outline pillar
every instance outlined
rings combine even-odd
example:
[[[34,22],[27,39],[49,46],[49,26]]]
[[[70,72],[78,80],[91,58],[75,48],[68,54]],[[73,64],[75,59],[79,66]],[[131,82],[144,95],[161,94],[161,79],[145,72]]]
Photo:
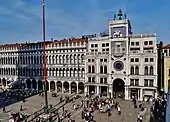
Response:
[[[126,85],[125,90],[125,100],[128,100],[129,98],[129,93],[128,95],[129,90]]]
[[[112,99],[113,97],[113,90],[111,86],[109,87],[108,88],[109,93],[111,96]]]
[[[88,95],[88,86],[85,85],[84,92],[85,95]]]
[[[59,91],[58,90],[57,83],[55,81],[55,92]]]
[[[62,93],[64,93],[64,83],[62,81]]]
[[[95,92],[98,96],[100,94],[100,90],[99,86],[96,86],[96,92]]]
[[[79,90],[78,85],[77,83],[77,94],[79,94]]]
[[[143,101],[143,89],[141,87],[140,92],[140,101]]]
[[[36,90],[40,89],[38,87],[38,82],[36,82],[37,88],[36,86]]]
[[[51,90],[50,85],[50,81],[48,85],[49,85],[49,91],[48,89],[49,93]]]
[[[71,83],[69,83],[69,94],[71,94]]]

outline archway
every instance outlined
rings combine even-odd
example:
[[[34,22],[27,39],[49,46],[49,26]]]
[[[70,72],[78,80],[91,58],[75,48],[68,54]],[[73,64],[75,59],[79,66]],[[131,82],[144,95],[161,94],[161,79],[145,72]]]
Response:
[[[84,83],[80,82],[79,84],[78,82],[78,91],[79,89],[78,93],[83,94],[84,92]]]
[[[74,92],[76,93],[77,91],[77,84],[74,82],[72,82],[71,85],[71,93],[75,93]]]
[[[44,90],[43,89],[43,82],[40,80],[38,80],[38,91]]]
[[[107,88],[108,90],[107,86],[103,86],[99,87],[101,88],[101,93],[103,96],[107,96]]]
[[[64,92],[69,92],[69,84],[66,80],[63,85],[64,87]]]
[[[119,95],[120,95],[124,96],[125,86],[125,84],[123,80],[118,78],[117,80],[116,78],[113,82],[113,96],[116,97]]]
[[[55,83],[56,82],[52,81],[50,83],[50,91],[55,91],[56,87],[55,89]]]
[[[95,86],[94,85],[90,85],[89,88],[89,94],[95,94]]]
[[[27,84],[27,88],[30,89],[31,89],[31,80],[27,79],[26,84]]]
[[[32,88],[36,90],[37,88],[37,83],[35,79],[33,79],[32,82]]]
[[[62,92],[62,82],[61,81],[57,81],[57,92]]]

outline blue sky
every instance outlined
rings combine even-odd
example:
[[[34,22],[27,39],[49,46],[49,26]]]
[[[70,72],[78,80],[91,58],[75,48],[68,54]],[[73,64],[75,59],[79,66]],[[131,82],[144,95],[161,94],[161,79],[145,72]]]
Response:
[[[82,34],[89,34],[100,33],[108,28],[108,20],[113,19],[114,13],[118,11],[120,7],[127,14],[128,18],[130,18],[134,35],[135,34],[142,33],[157,33],[158,39],[163,41],[165,43],[170,43],[170,16],[169,12],[170,0],[45,0],[46,6],[46,39],[54,38],[55,39],[67,38],[72,36],[77,37],[81,37]],[[42,41],[41,30],[41,0],[1,0],[0,7],[0,44],[21,42],[32,41]]]

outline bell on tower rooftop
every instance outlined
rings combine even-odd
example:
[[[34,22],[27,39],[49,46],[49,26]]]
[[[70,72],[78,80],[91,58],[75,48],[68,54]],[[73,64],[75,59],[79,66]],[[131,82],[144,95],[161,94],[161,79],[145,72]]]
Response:
[[[121,20],[123,15],[122,10],[120,8],[119,11],[117,15],[119,18],[119,20]]]

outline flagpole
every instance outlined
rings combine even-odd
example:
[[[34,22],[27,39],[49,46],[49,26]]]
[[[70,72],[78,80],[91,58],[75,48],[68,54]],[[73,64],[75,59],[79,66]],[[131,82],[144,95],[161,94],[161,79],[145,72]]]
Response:
[[[44,71],[43,69],[44,80],[44,84],[45,98],[45,102],[44,111],[47,115],[48,111],[46,110],[48,110],[48,106],[47,91],[47,79],[46,74],[47,76],[46,71],[46,50],[45,52],[46,48],[45,31],[45,7],[44,0],[42,0],[42,30],[43,44],[43,51],[44,57],[43,61],[44,59],[43,67]]]

